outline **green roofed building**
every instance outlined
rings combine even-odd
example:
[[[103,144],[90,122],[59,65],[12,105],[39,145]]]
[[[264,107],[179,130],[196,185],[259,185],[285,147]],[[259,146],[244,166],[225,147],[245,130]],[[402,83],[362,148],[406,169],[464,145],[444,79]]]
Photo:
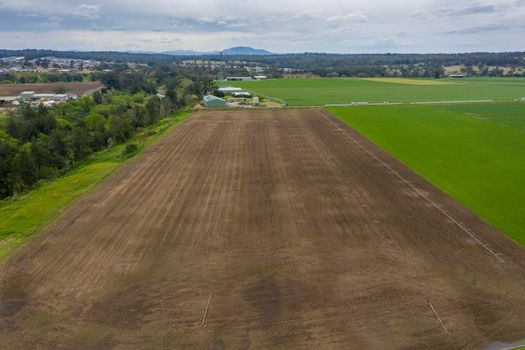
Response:
[[[203,99],[203,103],[206,108],[225,108],[226,106],[226,102],[225,100],[213,95],[205,95]]]

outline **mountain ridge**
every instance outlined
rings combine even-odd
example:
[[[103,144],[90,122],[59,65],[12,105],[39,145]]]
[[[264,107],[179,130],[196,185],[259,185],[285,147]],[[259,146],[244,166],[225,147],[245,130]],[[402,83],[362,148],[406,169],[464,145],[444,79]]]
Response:
[[[224,55],[228,56],[239,55],[249,55],[258,56],[267,55],[271,55],[272,53],[266,50],[262,49],[258,49],[250,47],[244,46],[239,46],[230,48],[220,51],[212,51],[204,52],[192,50],[174,50],[162,52],[160,53],[176,56],[193,56],[216,55]]]

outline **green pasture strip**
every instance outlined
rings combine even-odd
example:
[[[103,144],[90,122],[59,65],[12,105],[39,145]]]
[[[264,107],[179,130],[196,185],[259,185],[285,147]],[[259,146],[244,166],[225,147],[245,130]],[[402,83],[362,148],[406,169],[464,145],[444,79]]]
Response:
[[[511,101],[517,99],[525,98],[525,78],[481,78],[449,79],[439,80],[450,84],[433,84],[425,85],[403,84],[392,82],[364,80],[351,78],[345,79],[340,78],[330,79],[318,78],[314,79],[271,79],[262,81],[228,82],[229,86],[239,87],[254,94],[268,96],[278,101],[283,101],[292,106],[323,106],[329,104],[350,104],[356,102],[368,102],[372,103],[395,102],[455,101],[472,100],[500,100]]]
[[[0,262],[4,260],[14,249],[27,241],[40,229],[48,225],[58,218],[70,203],[92,188],[122,164],[129,160],[129,157],[123,157],[122,152],[126,145],[133,143],[138,144],[140,151],[164,134],[175,125],[187,118],[192,113],[182,112],[166,118],[151,126],[140,130],[137,135],[126,143],[118,145],[110,149],[98,152],[85,161],[81,162],[65,175],[57,179],[45,182],[33,190],[18,196],[0,201]]]
[[[499,229],[524,246],[525,243],[525,103],[496,103],[494,104],[478,104],[435,106],[407,105],[391,106],[374,106],[329,108],[329,111],[402,162],[423,177],[470,209],[493,226]]]

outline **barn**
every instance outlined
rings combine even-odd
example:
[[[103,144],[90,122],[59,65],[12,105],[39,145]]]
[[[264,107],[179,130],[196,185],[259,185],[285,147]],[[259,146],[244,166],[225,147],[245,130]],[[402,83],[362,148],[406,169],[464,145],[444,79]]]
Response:
[[[225,100],[213,95],[205,95],[203,99],[203,103],[206,108],[225,108],[226,106],[226,102]]]

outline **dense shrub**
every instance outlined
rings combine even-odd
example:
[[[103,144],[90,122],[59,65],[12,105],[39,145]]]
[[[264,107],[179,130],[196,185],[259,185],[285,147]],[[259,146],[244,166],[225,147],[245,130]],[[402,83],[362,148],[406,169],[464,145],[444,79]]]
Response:
[[[138,145],[134,143],[132,143],[126,145],[122,152],[122,156],[127,157],[134,155],[138,150]]]

